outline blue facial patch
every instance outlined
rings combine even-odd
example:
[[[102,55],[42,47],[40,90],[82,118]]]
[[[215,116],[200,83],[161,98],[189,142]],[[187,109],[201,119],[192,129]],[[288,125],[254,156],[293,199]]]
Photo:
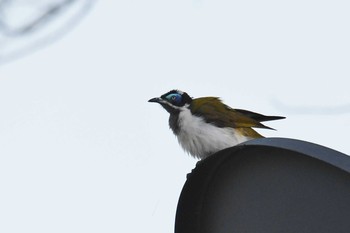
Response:
[[[173,103],[178,104],[181,102],[182,97],[181,95],[176,93],[174,93],[167,95],[166,98],[169,102]]]

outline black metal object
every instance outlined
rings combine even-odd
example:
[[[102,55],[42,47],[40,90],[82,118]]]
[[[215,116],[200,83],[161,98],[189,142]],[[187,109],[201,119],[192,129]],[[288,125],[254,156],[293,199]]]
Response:
[[[188,177],[180,197],[176,214],[175,233],[270,233],[343,232],[350,233],[350,157],[344,154],[322,146],[298,140],[278,138],[265,138],[250,141],[219,152],[200,162]]]

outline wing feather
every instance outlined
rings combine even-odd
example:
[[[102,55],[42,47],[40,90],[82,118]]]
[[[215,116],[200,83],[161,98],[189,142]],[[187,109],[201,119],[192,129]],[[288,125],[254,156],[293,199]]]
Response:
[[[198,116],[202,116],[206,121],[206,122],[214,124],[220,127],[243,128],[249,128],[251,127],[260,128],[273,129],[260,123],[263,119],[268,120],[262,117],[263,115],[248,111],[244,110],[236,110],[231,108],[223,103],[219,98],[215,97],[203,97],[201,98],[197,98],[193,100],[190,106],[191,111],[194,115]],[[256,119],[253,117],[256,116]]]

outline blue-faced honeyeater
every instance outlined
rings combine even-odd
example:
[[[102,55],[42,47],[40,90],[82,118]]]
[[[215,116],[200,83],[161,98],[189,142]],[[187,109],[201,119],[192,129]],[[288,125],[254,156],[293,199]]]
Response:
[[[201,159],[205,158],[223,149],[234,146],[242,142],[253,139],[264,137],[252,128],[260,128],[271,129],[260,122],[282,119],[286,117],[276,116],[267,116],[247,110],[239,109],[234,109],[226,105],[217,97],[210,97],[192,98],[185,92],[178,90],[172,90],[158,97],[150,99],[149,102],[159,103],[170,115],[169,120],[169,125],[175,135],[177,136],[179,143],[183,148],[186,151],[194,157]]]

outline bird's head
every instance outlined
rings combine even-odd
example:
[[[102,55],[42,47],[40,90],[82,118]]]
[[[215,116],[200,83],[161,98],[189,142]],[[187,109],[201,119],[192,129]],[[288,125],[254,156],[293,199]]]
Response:
[[[149,102],[159,103],[163,108],[167,110],[170,114],[179,112],[185,105],[189,105],[192,101],[192,98],[185,92],[183,92],[179,90],[172,90],[164,94],[159,97],[153,98],[148,101]]]

